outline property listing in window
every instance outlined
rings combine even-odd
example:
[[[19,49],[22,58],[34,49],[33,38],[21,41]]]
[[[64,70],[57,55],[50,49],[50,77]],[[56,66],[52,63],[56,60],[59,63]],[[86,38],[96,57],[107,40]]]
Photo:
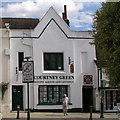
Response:
[[[68,88],[66,85],[54,85],[56,86],[52,85],[40,85],[39,88],[39,104],[44,103],[52,103],[56,104],[59,103],[57,104],[62,103],[62,99],[64,94],[67,94]]]

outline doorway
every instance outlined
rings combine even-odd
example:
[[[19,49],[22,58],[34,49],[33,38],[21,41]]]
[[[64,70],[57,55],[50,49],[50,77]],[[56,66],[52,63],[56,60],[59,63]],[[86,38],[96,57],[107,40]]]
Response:
[[[17,106],[19,105],[20,106],[20,110],[23,110],[23,86],[12,86],[12,110],[17,110]]]
[[[83,86],[83,112],[90,112],[90,106],[92,105],[93,107],[93,86]]]

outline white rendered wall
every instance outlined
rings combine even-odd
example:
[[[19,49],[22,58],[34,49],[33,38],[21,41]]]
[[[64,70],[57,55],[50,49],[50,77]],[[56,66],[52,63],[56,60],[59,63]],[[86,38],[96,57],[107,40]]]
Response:
[[[30,55],[33,59],[33,52],[32,39],[30,38],[27,39],[23,38],[25,39],[19,38],[11,38],[10,41],[10,52],[11,50],[10,59],[10,85],[11,87],[10,102],[11,100],[10,105],[11,105],[10,108],[12,111],[12,86],[15,85],[15,86],[19,85],[17,86],[22,85],[23,87],[23,106],[25,110],[27,107],[27,85],[26,83],[22,83],[22,71],[19,71],[18,64],[18,52],[24,52],[24,57],[29,57]],[[29,36],[31,36],[31,30],[11,30],[11,37],[19,37],[23,36],[22,37],[26,35]],[[32,101],[33,97],[31,95],[33,95],[33,93],[31,93],[30,97],[30,109],[33,105],[33,99]],[[30,87],[30,91],[32,91],[33,86],[31,83]],[[16,68],[17,66],[17,70],[18,70],[16,75]]]
[[[0,83],[2,86],[2,82],[7,83],[8,83],[8,88],[5,92],[3,97],[3,99],[1,95],[0,99],[1,97],[0,101],[1,99],[1,107],[2,105],[1,109],[2,113],[10,111],[10,106],[9,108],[10,104],[9,105],[10,101],[9,97],[10,99],[9,93],[10,95],[9,87],[10,89],[9,85],[10,86],[9,84],[10,80],[9,78],[10,74],[9,54],[8,53],[7,55],[5,50],[8,50],[9,52],[9,30],[7,29],[0,29],[0,61],[1,65],[0,70]],[[1,94],[2,96],[2,91]]]

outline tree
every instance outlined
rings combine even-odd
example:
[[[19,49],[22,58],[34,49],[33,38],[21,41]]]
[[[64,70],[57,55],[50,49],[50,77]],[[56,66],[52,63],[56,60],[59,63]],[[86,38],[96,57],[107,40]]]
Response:
[[[115,86],[120,85],[120,2],[108,2],[106,3],[102,3],[102,6],[100,10],[97,10],[94,16],[93,29],[93,34],[95,38],[94,43],[92,43],[96,45],[96,49],[99,54],[98,59],[107,61],[106,62],[105,71],[110,80],[110,85]]]

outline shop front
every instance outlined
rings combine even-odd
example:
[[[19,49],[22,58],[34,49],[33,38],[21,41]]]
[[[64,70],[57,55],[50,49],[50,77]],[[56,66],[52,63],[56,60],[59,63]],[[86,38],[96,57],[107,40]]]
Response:
[[[67,95],[69,98],[70,102],[70,106],[72,105],[70,97],[71,95],[71,87],[70,87],[73,83],[74,85],[74,76],[72,75],[62,75],[57,73],[57,75],[54,75],[50,74],[46,76],[47,75],[39,76],[35,76],[35,79],[34,84],[36,84],[34,88],[35,89],[37,93],[33,99],[38,98],[34,104],[35,104],[34,109],[39,110],[37,109],[41,110],[45,109],[47,110],[60,109],[58,110],[62,109],[62,101],[64,94],[68,94]]]
[[[69,109],[73,109],[81,111],[85,111],[89,109],[90,105],[93,105],[95,109],[99,110],[99,104],[96,99],[96,95],[95,90],[97,90],[96,65],[95,67],[94,58],[96,57],[95,52],[95,47],[89,44],[89,43],[93,41],[92,32],[84,31],[71,31],[69,26],[66,23],[56,12],[53,7],[51,7],[40,22],[36,26],[33,30],[29,29],[25,30],[11,30],[11,36],[10,41],[11,45],[10,62],[10,110],[16,110],[17,105],[20,103],[21,109],[25,110],[28,108],[27,101],[27,84],[23,82],[22,77],[22,63],[26,57],[31,57],[30,60],[34,61],[34,82],[29,84],[29,96],[30,102],[29,106],[31,110],[51,110],[62,109],[62,98],[65,93],[69,98]],[[15,96],[19,96],[21,103],[17,102],[19,98]],[[26,34],[28,36],[22,36]],[[89,98],[89,104],[87,101]]]

